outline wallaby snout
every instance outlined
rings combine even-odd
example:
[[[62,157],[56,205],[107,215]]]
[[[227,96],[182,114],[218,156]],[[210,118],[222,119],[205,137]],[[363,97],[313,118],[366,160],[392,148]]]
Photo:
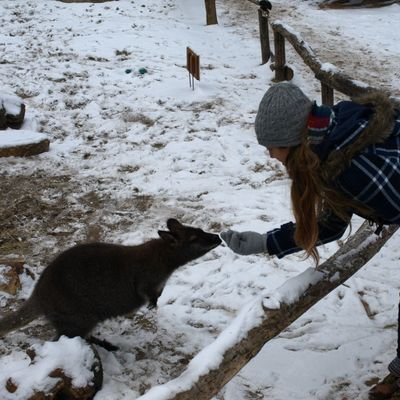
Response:
[[[184,225],[175,219],[170,218],[167,222],[167,227],[170,231],[158,231],[160,237],[175,247],[180,248],[189,253],[192,251],[194,256],[196,258],[218,246],[222,242],[219,235],[203,231],[202,229]]]

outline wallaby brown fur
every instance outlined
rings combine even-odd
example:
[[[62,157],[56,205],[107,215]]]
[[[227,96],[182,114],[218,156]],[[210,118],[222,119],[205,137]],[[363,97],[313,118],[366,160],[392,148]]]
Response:
[[[56,330],[58,336],[65,335],[69,337],[80,336],[86,338],[96,324],[109,318],[126,314],[136,310],[147,303],[155,307],[167,280],[178,267],[200,257],[219,245],[221,241],[218,235],[205,232],[201,229],[183,225],[175,219],[169,219],[167,223],[168,231],[158,231],[159,237],[136,246],[128,246],[104,243],[92,243],[77,245],[59,254],[42,273],[30,297],[19,309],[0,320],[0,337],[27,324],[40,316],[46,317]]]

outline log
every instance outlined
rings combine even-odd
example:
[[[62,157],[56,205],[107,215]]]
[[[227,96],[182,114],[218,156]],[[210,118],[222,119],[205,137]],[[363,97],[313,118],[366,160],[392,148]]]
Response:
[[[266,343],[280,333],[315,304],[329,293],[348,279],[368,262],[397,230],[399,226],[390,226],[384,229],[380,236],[375,235],[372,227],[366,221],[353,236],[330,258],[317,269],[311,268],[298,276],[290,280],[275,292],[265,298],[258,300],[258,305],[242,312],[237,318],[256,320],[256,326],[244,326],[237,327],[239,321],[235,321],[219,336],[228,335],[230,330],[236,330],[240,332],[240,339],[225,348],[220,356],[221,362],[215,366],[214,347],[221,350],[218,346],[214,346],[218,339],[199,353],[189,364],[187,370],[183,372],[181,376],[163,385],[154,388],[137,400],[208,400],[219,393],[222,388],[259,352]],[[300,287],[305,281],[309,283],[297,298],[287,301],[287,293],[293,293],[293,288],[296,281]],[[207,365],[207,358],[212,361]],[[222,344],[227,341],[225,336]]]
[[[25,157],[39,154],[48,151],[50,143],[45,135],[35,132],[19,130],[12,130],[8,129],[0,133],[0,157],[8,157],[12,156],[17,157]]]
[[[50,143],[48,139],[44,139],[37,143],[15,146],[7,148],[0,148],[0,157],[26,157],[39,154],[45,152],[49,150],[49,143]]]
[[[11,257],[9,258],[0,258],[0,266],[2,265],[6,265],[17,269],[19,274],[21,274],[23,271],[23,267],[25,263],[25,258],[23,257]]]

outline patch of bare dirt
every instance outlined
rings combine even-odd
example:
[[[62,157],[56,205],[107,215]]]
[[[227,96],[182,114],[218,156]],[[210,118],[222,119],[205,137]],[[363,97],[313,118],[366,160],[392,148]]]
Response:
[[[103,188],[102,183],[94,179],[86,179],[82,182],[69,175],[50,176],[43,172],[37,172],[30,176],[12,175],[0,176],[0,185],[1,189],[0,202],[1,225],[0,234],[0,258],[11,256],[23,257],[29,264],[36,263],[44,265],[58,252],[79,242],[100,241],[110,232],[120,230],[129,230],[143,214],[153,203],[152,197],[138,194],[119,202],[112,198]]]

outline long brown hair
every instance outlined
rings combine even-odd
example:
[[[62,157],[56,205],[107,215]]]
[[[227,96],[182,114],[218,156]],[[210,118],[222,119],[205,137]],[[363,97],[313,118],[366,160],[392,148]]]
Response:
[[[318,265],[319,255],[316,247],[319,236],[318,221],[324,211],[328,210],[345,221],[350,221],[351,213],[355,212],[375,221],[374,211],[334,188],[334,181],[345,168],[349,166],[355,155],[371,144],[382,142],[388,138],[392,131],[395,112],[394,107],[387,93],[380,91],[375,91],[358,98],[356,102],[374,107],[374,113],[369,120],[368,125],[353,143],[340,150],[333,150],[322,164],[317,154],[310,147],[308,139],[308,128],[304,128],[302,143],[298,146],[290,148],[286,162],[286,166],[289,176],[292,180],[291,193],[292,208],[296,222],[295,241],[297,245],[305,250],[307,256],[311,256]]]
[[[351,213],[350,209],[359,211],[364,214],[371,211],[334,189],[332,183],[326,181],[322,174],[323,167],[318,156],[310,147],[305,139],[303,143],[298,146],[290,148],[286,163],[288,174],[292,181],[291,188],[291,199],[293,211],[296,223],[296,228],[294,238],[297,245],[305,250],[307,257],[311,256],[318,266],[319,260],[319,254],[316,247],[319,237],[319,229],[318,222],[321,215],[324,211],[329,210],[345,221],[350,221]]]
[[[319,255],[316,246],[319,234],[318,223],[318,217],[321,213],[322,209],[322,199],[318,174],[319,162],[317,155],[307,149],[306,145],[300,145],[290,149],[286,162],[286,166],[288,174],[292,181],[291,188],[291,199],[293,211],[296,223],[296,227],[294,239],[297,245],[305,250],[307,255],[312,257],[318,265]]]

